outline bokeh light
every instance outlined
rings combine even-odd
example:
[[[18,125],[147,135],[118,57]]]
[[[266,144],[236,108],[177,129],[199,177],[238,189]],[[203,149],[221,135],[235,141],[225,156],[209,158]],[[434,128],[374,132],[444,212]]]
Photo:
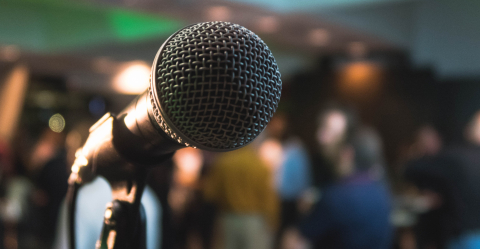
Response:
[[[206,10],[205,17],[206,20],[217,21],[228,21],[231,19],[232,15],[232,14],[229,8],[225,6],[215,6],[211,7]]]
[[[57,113],[52,116],[51,117],[49,120],[49,126],[52,131],[59,133],[63,131],[65,127],[65,121],[64,117],[60,114]]]
[[[313,45],[319,47],[325,46],[329,43],[330,39],[330,34],[327,30],[320,28],[319,29],[315,29],[310,31],[309,36],[309,42]]]
[[[258,20],[257,27],[258,32],[265,33],[274,33],[278,31],[280,26],[280,22],[277,17],[271,16],[264,16],[266,17],[262,17]]]
[[[361,97],[365,98],[373,96],[379,93],[381,89],[383,76],[382,66],[377,63],[365,61],[357,61],[346,64],[340,68],[339,73],[339,86],[342,92],[352,98],[355,97]]]
[[[129,64],[125,69],[121,70],[119,74],[114,78],[113,85],[114,89],[118,92],[124,94],[135,94],[133,95],[139,94],[145,91],[148,87],[149,83],[150,72],[150,68],[143,60],[138,62],[134,62]]]

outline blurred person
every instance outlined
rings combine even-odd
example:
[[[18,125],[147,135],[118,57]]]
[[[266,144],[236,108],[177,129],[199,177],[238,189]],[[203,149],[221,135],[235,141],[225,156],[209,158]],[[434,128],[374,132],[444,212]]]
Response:
[[[272,140],[267,140],[261,145],[261,154],[271,154],[270,159],[271,163],[278,165],[273,167],[275,171],[275,186],[281,202],[280,219],[280,225],[277,237],[277,244],[281,242],[283,233],[285,229],[296,224],[299,217],[298,203],[305,193],[311,186],[311,165],[309,156],[301,140],[297,136],[292,136],[289,132],[287,117],[281,113],[277,113],[271,120],[266,129],[266,133]]]
[[[277,197],[272,184],[272,173],[268,167],[260,157],[257,150],[257,146],[258,140],[252,144],[240,149],[229,152],[219,154],[204,180],[203,187],[204,196],[206,200],[216,205],[221,212],[219,219],[220,227],[220,232],[223,236],[224,248],[229,249],[264,249],[272,247],[273,234],[278,224],[278,217],[279,205]]]
[[[449,249],[463,249],[480,248],[480,180],[480,110],[472,116],[472,118],[465,130],[466,143],[455,151],[451,152],[457,155],[456,159],[458,160],[462,170],[459,174],[464,177],[459,181],[458,177],[455,179],[464,203],[461,212],[461,227],[460,234],[449,243]]]
[[[200,174],[204,163],[203,154],[201,150],[188,147],[177,151],[173,158],[174,167],[173,180],[168,196],[168,202],[172,210],[173,226],[175,229],[175,248],[208,248],[211,235],[209,232],[213,229],[206,223],[202,222],[205,214],[205,206],[201,196],[199,185]]]
[[[54,132],[48,128],[44,128],[33,148],[26,166],[27,171],[33,183],[33,191],[30,198],[28,214],[29,218],[24,227],[25,237],[19,241],[19,246],[23,248],[51,248],[53,242],[58,215],[61,203],[67,192],[67,181],[68,177],[66,153],[64,145],[65,134]]]
[[[18,247],[18,241],[22,236],[20,230],[28,212],[28,199],[31,193],[32,187],[31,182],[16,169],[13,158],[12,151],[7,143],[0,141],[0,223],[0,248],[4,248],[9,249]]]
[[[20,240],[24,238],[22,231],[23,225],[28,215],[28,197],[30,197],[32,189],[32,184],[26,177],[18,176],[7,178],[5,185],[5,195],[0,204],[0,213],[2,222],[5,226],[5,232],[0,236],[4,237],[5,242],[4,244],[6,249],[19,247],[17,245],[23,245]]]
[[[302,196],[299,203],[298,208],[301,213],[307,213],[314,203],[318,201],[320,194],[320,189],[333,183],[337,177],[335,174],[335,169],[338,162],[338,155],[346,139],[351,136],[357,125],[357,119],[356,114],[351,108],[338,104],[332,103],[325,106],[320,112],[317,118],[317,128],[315,132],[315,145],[309,148],[312,160],[311,162],[312,178],[312,187],[307,190]]]
[[[417,134],[417,138],[413,147],[414,151],[413,153],[418,153],[417,155],[418,157],[425,156],[433,156],[439,153],[443,146],[442,138],[437,130],[433,126],[429,125],[424,125],[418,130]]]
[[[338,158],[338,152],[343,145],[344,141],[349,137],[357,125],[357,119],[356,114],[352,109],[336,104],[331,104],[322,109],[318,117],[318,126],[315,134],[316,150],[314,151],[313,162],[314,176],[316,179],[316,185],[321,187],[329,184],[336,179],[335,170]]]
[[[335,182],[336,177],[335,172],[336,165],[338,164],[338,155],[346,139],[351,136],[357,125],[357,117],[354,110],[343,105],[334,103],[330,103],[321,110],[317,118],[317,128],[315,132],[315,145],[308,148],[310,152],[312,160],[311,166],[312,176],[312,186],[303,193],[298,204],[298,209],[300,213],[307,213],[314,203],[318,202],[321,189]]]
[[[418,248],[434,248],[439,249],[446,248],[448,240],[455,234],[458,229],[458,224],[455,220],[458,215],[459,209],[456,199],[457,192],[449,186],[447,178],[443,179],[435,172],[440,168],[444,167],[446,160],[438,160],[437,156],[440,152],[442,148],[442,140],[436,129],[430,125],[424,125],[417,130],[414,142],[410,148],[409,153],[410,161],[407,162],[404,175],[406,180],[413,184],[417,189],[414,194],[415,198],[410,200],[411,209],[417,212],[416,223],[413,228],[415,236],[416,244]]]
[[[174,248],[175,239],[175,235],[172,211],[168,201],[168,197],[170,189],[172,184],[173,172],[173,164],[172,160],[167,160],[160,165],[151,169],[147,178],[147,185],[152,189],[159,201],[161,206],[161,228],[159,232],[161,239],[161,248],[165,249],[169,249]]]
[[[322,191],[320,202],[316,203],[310,212],[299,225],[299,232],[304,237],[316,248],[326,249],[331,248],[340,249],[345,248],[386,249],[391,247],[392,227],[389,221],[391,205],[390,194],[385,182],[377,173],[376,168],[384,166],[381,141],[379,137],[372,129],[362,128],[344,137],[336,154],[330,150],[332,158],[336,160],[335,174],[337,179],[332,184],[325,187]],[[317,138],[325,138],[321,136]]]
[[[480,179],[480,112],[477,112],[467,126],[464,133],[466,142],[459,146],[455,146],[448,148],[434,156],[426,158],[421,164],[408,165],[405,171],[405,178],[417,185],[419,189],[423,189],[427,191],[429,197],[431,210],[442,210],[442,218],[436,222],[441,222],[442,234],[438,234],[441,244],[437,248],[462,249],[480,248],[480,182],[477,180]]]

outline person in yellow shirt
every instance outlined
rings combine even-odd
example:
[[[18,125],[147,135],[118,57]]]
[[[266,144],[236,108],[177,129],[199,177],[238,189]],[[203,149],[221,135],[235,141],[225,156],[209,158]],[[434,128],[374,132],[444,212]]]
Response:
[[[205,179],[203,186],[203,192],[205,200],[214,204],[218,207],[221,212],[220,219],[221,232],[224,236],[225,249],[266,249],[272,247],[272,235],[278,224],[279,207],[279,203],[277,195],[274,190],[271,171],[265,163],[260,157],[254,145],[249,145],[244,148],[229,152],[220,154],[212,166]]]

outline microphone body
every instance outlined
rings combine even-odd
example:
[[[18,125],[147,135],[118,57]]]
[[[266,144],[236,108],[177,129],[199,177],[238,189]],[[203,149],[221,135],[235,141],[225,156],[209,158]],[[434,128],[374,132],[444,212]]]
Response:
[[[77,168],[82,171],[79,176],[87,180],[98,174],[103,176],[108,180],[124,179],[134,177],[136,171],[136,167],[147,167],[158,165],[171,157],[175,151],[186,146],[168,137],[152,120],[151,113],[152,108],[150,102],[148,90],[137,97],[123,110],[117,115],[107,113],[90,128],[90,134],[85,144],[78,152],[73,168]]]
[[[117,115],[108,113],[90,128],[90,134],[84,146],[77,151],[70,178],[69,202],[70,240],[71,249],[75,249],[74,223],[75,197],[81,184],[88,181],[96,175],[101,175],[108,180],[112,188],[113,201],[107,208],[105,215],[104,226],[99,244],[99,248],[143,248],[144,242],[144,220],[142,215],[140,201],[149,167],[160,164],[171,157],[175,151],[187,146],[205,150],[222,152],[238,149],[250,143],[263,131],[273,115],[278,105],[282,87],[280,76],[276,62],[266,44],[256,34],[241,26],[225,22],[206,22],[188,26],[178,31],[166,40],[160,48],[154,60],[150,80],[150,87]]]
[[[246,145],[262,132],[273,115],[278,105],[282,88],[280,76],[276,62],[268,47],[256,34],[241,26],[225,22],[206,22],[185,27],[168,38],[159,49],[152,66],[149,89],[139,96],[116,116],[107,114],[90,129],[91,133],[85,145],[79,154],[81,167],[87,162],[92,163],[91,171],[101,174],[121,173],[120,165],[154,165],[162,162],[178,149],[188,146],[211,151],[228,151],[240,148]],[[117,169],[105,169],[114,164]],[[134,166],[124,166],[128,169]]]

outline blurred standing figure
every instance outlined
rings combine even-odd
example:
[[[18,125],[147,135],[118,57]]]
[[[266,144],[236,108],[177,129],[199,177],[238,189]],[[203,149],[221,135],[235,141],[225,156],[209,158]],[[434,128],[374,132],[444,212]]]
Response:
[[[295,225],[298,221],[299,215],[298,204],[301,197],[311,185],[311,163],[307,152],[302,142],[298,137],[292,136],[288,133],[288,125],[287,116],[277,113],[272,119],[267,127],[267,135],[280,143],[280,150],[277,156],[278,167],[274,167],[275,173],[275,185],[281,201],[280,226],[277,239],[281,240],[283,231],[287,228]],[[275,150],[267,142],[262,144],[261,153],[266,154]]]
[[[410,152],[410,156],[414,158],[418,158],[426,156],[433,156],[439,153],[443,146],[442,140],[437,130],[433,127],[429,125],[424,125],[418,130],[416,135],[416,139],[412,147]]]
[[[207,230],[211,227],[202,227],[205,223],[201,222],[204,217],[202,212],[204,207],[201,198],[201,191],[199,187],[199,183],[200,175],[204,162],[203,154],[201,150],[188,147],[177,151],[173,157],[174,168],[173,175],[173,181],[168,196],[168,203],[171,209],[171,216],[174,226],[173,232],[175,236],[175,248],[208,248],[208,244],[210,237]]]
[[[300,233],[312,243],[315,248],[354,249],[388,249],[391,245],[392,229],[389,220],[391,206],[390,193],[385,183],[379,174],[377,169],[383,165],[382,145],[379,137],[373,130],[364,128],[341,133],[341,128],[346,131],[348,117],[339,110],[326,115],[334,115],[339,133],[325,134],[325,124],[320,125],[317,138],[323,153],[335,163],[335,181],[323,189],[320,201],[314,205],[311,211],[300,225]],[[333,147],[322,147],[323,142],[336,137],[340,142]]]
[[[19,241],[22,237],[21,229],[24,222],[27,217],[28,211],[28,199],[31,193],[32,186],[29,180],[21,174],[15,165],[11,150],[9,145],[0,139],[0,248],[11,249],[16,249],[19,245]]]
[[[301,200],[299,207],[299,211],[303,213],[307,212],[311,207],[319,198],[319,189],[320,189],[332,184],[337,178],[335,171],[338,163],[339,153],[347,138],[349,138],[357,126],[357,118],[355,112],[349,108],[339,105],[334,104],[323,108],[318,117],[318,126],[315,132],[314,141],[315,145],[310,147],[310,152],[312,155],[311,169],[313,174],[312,179],[312,186],[304,195]]]
[[[315,181],[315,185],[322,187],[332,183],[335,179],[335,169],[337,164],[339,151],[342,147],[346,139],[350,137],[357,124],[357,119],[355,113],[351,110],[342,106],[331,105],[325,108],[321,111],[318,120],[318,127],[315,134],[316,146],[313,159],[313,166]]]
[[[414,209],[424,211],[418,215],[418,219],[414,227],[414,231],[418,248],[437,249],[441,249],[446,248],[447,241],[458,232],[459,226],[457,217],[459,213],[458,199],[459,195],[454,186],[449,181],[448,177],[443,177],[439,174],[449,161],[441,159],[438,155],[442,148],[442,142],[439,134],[433,127],[426,125],[418,130],[415,140],[409,151],[410,160],[406,165],[404,175],[405,179],[413,184],[418,190],[421,205]]]
[[[473,249],[480,248],[480,145],[480,112],[477,112],[465,129],[466,144],[449,148],[421,164],[407,166],[405,174],[406,178],[421,187],[427,183],[430,185],[432,200],[432,209],[445,210],[442,215],[442,219],[436,222],[442,222],[443,229],[445,233],[437,235],[442,237],[438,239],[444,244],[439,244],[437,248],[460,249]]]
[[[458,149],[451,151],[460,164],[454,165],[457,171],[462,170],[455,175],[461,176],[454,179],[455,185],[460,192],[460,196],[462,200],[460,216],[460,234],[449,243],[449,249],[475,249],[480,248],[480,110],[473,117],[465,129],[466,144]]]
[[[272,234],[277,225],[278,213],[278,200],[272,184],[272,173],[259,156],[253,144],[240,149],[230,152],[220,154],[205,178],[204,187],[205,200],[216,204],[222,213],[220,219],[220,229],[226,249],[264,249],[271,248],[272,244]]]
[[[67,164],[66,151],[64,146],[65,138],[64,134],[54,132],[46,127],[42,132],[32,151],[28,166],[28,170],[33,179],[34,187],[34,191],[32,195],[30,215],[28,229],[32,235],[32,239],[26,239],[21,243],[30,243],[21,247],[28,248],[51,248],[54,238],[57,219],[62,201],[66,194],[67,190],[68,169]]]

